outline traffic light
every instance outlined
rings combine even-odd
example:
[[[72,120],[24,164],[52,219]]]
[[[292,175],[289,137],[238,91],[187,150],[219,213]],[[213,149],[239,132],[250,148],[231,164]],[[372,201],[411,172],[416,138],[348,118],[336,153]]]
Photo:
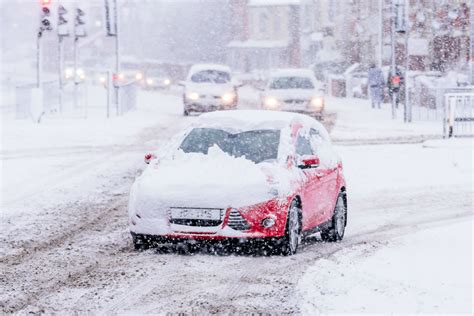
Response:
[[[77,8],[76,11],[76,25],[84,25],[85,23],[83,19],[82,19],[85,14],[84,11],[79,8]]]
[[[75,36],[78,37],[82,37],[86,36],[85,28],[84,27],[85,23],[84,18],[85,14],[83,10],[79,8],[76,8],[75,25]]]
[[[66,23],[68,22],[65,18],[66,13],[67,15],[67,11],[61,4],[58,8],[58,25],[68,24]]]
[[[58,36],[61,37],[68,36],[69,34],[68,28],[67,23],[68,25],[68,21],[65,17],[68,11],[61,5],[59,5],[58,8]]]
[[[40,31],[51,30],[52,30],[51,22],[50,17],[51,13],[50,6],[51,4],[51,0],[41,0],[41,8],[40,27]]]

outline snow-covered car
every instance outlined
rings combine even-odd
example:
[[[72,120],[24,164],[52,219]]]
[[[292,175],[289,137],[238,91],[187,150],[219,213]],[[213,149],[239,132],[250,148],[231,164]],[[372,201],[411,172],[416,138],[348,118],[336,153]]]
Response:
[[[169,77],[161,76],[145,76],[142,81],[142,85],[143,89],[150,90],[165,89],[169,89],[171,86],[172,81]]]
[[[235,82],[232,78],[231,71],[229,67],[223,65],[209,64],[198,64],[191,67],[186,80],[180,84],[184,87],[183,99],[184,107],[183,113],[186,117],[191,112],[208,112],[218,110],[233,109],[237,106],[238,98],[238,93],[237,89],[240,84]]]
[[[341,161],[333,148],[327,132],[319,122],[307,115],[286,112],[255,110],[234,110],[203,114],[194,125],[170,141],[166,147],[154,153],[146,154],[145,160],[149,165],[132,185],[129,203],[129,223],[134,245],[138,249],[147,247],[152,243],[163,243],[179,240],[221,240],[234,241],[263,240],[277,253],[290,255],[296,252],[302,236],[320,231],[324,241],[338,241],[343,238],[347,219],[347,207],[346,188]]]
[[[308,69],[282,69],[271,74],[268,82],[262,94],[261,104],[263,109],[272,110],[278,110],[300,112],[310,114],[321,117],[325,107],[325,100],[322,85],[316,79],[312,71]]]

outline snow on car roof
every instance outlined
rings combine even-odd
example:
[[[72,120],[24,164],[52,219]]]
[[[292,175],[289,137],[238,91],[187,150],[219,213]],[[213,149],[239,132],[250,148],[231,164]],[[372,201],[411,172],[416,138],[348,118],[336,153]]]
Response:
[[[298,122],[307,127],[316,129],[320,133],[322,137],[329,141],[329,136],[326,130],[321,123],[307,115],[298,113],[280,111],[258,110],[231,110],[229,111],[217,111],[201,115],[197,121],[197,125],[203,127],[210,127],[243,131],[258,129],[282,129],[289,126],[294,122]]]
[[[224,65],[216,64],[196,64],[192,66],[189,71],[190,74],[194,74],[201,71],[208,70],[214,70],[226,72],[230,73],[231,71],[230,67]]]
[[[314,78],[314,73],[312,70],[304,68],[288,68],[286,69],[279,69],[272,72],[270,76],[273,77],[282,77],[284,76],[293,77],[297,76],[302,77],[307,77]]]

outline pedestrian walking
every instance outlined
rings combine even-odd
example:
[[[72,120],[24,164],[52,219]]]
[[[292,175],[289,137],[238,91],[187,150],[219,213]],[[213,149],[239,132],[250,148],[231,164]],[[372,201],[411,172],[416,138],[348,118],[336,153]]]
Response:
[[[370,95],[371,100],[372,108],[376,108],[380,109],[383,101],[384,78],[382,70],[372,63],[368,72],[368,84]]]

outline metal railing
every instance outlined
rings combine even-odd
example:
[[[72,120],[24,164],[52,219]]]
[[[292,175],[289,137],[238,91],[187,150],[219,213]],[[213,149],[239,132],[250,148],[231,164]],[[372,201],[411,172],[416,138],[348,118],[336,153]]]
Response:
[[[474,122],[474,91],[472,92],[453,92],[444,94],[445,101],[443,127],[443,133],[444,137],[474,137],[474,130],[473,126]]]

